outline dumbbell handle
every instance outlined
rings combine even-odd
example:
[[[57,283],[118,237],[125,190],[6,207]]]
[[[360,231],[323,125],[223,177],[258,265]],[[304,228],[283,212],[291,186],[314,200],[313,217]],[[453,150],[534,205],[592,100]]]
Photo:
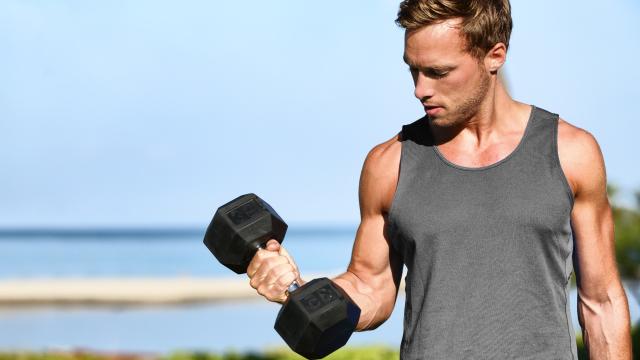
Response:
[[[289,294],[295,291],[300,288],[300,286],[295,279],[289,286],[286,291],[286,295],[289,296]],[[266,250],[264,244],[260,244],[256,246],[258,250]]]
[[[297,282],[295,279],[289,286],[286,292],[288,297],[288,294],[293,292],[297,290],[300,286]]]

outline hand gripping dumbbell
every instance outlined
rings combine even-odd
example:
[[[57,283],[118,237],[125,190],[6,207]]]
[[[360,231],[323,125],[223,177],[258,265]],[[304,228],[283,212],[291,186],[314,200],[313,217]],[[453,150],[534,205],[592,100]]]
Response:
[[[278,314],[274,328],[293,351],[309,359],[320,359],[346,344],[358,322],[361,310],[340,287],[327,278],[320,278],[311,281],[300,287],[296,282],[292,283],[288,290],[289,294]],[[217,210],[205,234],[204,243],[220,263],[239,274],[245,273],[250,262],[257,251],[265,246],[268,240],[274,239],[282,243],[288,226],[269,205],[254,194],[245,194],[227,203]]]

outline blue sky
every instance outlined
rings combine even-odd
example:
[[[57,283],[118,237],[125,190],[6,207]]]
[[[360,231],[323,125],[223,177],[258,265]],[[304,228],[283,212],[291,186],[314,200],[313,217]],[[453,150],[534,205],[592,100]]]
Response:
[[[290,224],[351,225],[358,222],[357,187],[362,162],[370,148],[394,135],[402,125],[422,116],[422,109],[412,95],[412,83],[402,59],[403,32],[393,22],[399,1],[379,0],[303,2],[299,1],[60,1],[8,0],[0,3],[0,167],[0,226],[206,226],[216,207],[238,195],[252,191],[267,199]],[[621,200],[631,205],[633,191],[640,188],[637,106],[640,78],[637,62],[640,54],[640,5],[632,0],[603,2],[589,1],[512,0],[514,27],[506,72],[514,98],[549,109],[596,135],[605,156],[609,180],[622,188]]]

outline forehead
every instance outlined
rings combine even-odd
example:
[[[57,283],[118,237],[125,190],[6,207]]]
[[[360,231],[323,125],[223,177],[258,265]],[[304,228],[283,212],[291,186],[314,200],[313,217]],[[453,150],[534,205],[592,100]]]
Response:
[[[459,20],[451,19],[442,22],[405,32],[405,40],[404,55],[405,61],[413,65],[417,65],[424,66],[437,63],[459,61],[463,58],[470,55],[465,50],[465,42],[458,27],[460,22]]]

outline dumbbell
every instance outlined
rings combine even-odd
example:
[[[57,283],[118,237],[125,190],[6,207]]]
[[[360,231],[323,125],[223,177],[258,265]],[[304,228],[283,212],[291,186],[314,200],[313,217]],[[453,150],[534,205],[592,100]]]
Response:
[[[278,314],[274,328],[293,351],[309,359],[321,359],[347,343],[358,322],[360,314],[360,309],[344,290],[327,278],[313,279],[301,287],[295,282],[288,287],[289,294]],[[246,273],[247,267],[258,250],[265,247],[268,240],[274,239],[282,243],[288,226],[271,206],[254,194],[245,194],[221,206],[216,212],[206,231],[203,242],[220,263],[238,274]]]

